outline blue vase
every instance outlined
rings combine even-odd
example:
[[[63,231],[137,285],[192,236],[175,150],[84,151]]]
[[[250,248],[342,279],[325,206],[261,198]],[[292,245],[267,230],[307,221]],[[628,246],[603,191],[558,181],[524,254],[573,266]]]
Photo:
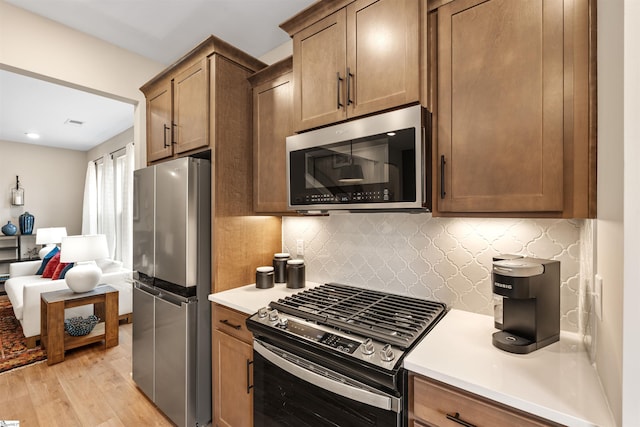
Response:
[[[34,223],[34,216],[28,212],[26,212],[19,216],[20,233],[24,235],[31,235],[33,231]]]
[[[2,233],[8,236],[10,236],[15,235],[17,231],[17,227],[14,225],[9,221],[8,221],[6,225],[4,225],[1,229]]]

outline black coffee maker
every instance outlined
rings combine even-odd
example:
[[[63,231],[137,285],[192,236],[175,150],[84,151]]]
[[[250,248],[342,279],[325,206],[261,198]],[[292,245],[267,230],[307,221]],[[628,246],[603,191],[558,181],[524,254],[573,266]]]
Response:
[[[529,353],[559,340],[560,328],[560,262],[556,261],[509,255],[501,255],[493,258],[492,278],[494,299],[494,315],[495,327],[502,330],[494,333],[492,341],[494,346],[508,352],[522,354]]]

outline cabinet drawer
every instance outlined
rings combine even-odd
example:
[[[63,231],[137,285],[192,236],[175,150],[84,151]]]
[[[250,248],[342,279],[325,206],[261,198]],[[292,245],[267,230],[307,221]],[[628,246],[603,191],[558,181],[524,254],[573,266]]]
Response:
[[[252,334],[246,327],[247,314],[239,312],[218,304],[214,304],[213,315],[213,327],[230,335],[238,339],[247,343],[252,343]]]
[[[413,390],[412,412],[415,417],[428,425],[459,427],[463,425],[471,425],[479,427],[487,427],[514,426],[525,427],[556,426],[557,424],[537,418],[533,416],[484,399],[440,383],[423,378],[412,376]],[[456,416],[459,421],[451,420]],[[414,425],[422,425],[418,423]]]

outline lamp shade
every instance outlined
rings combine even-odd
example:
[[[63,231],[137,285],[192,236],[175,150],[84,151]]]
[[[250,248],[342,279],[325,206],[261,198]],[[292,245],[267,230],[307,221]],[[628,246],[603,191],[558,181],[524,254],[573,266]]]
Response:
[[[53,227],[49,228],[38,228],[36,231],[36,244],[40,245],[53,244],[57,244],[62,242],[62,238],[67,236],[67,232],[66,227]]]
[[[65,276],[65,282],[70,289],[77,293],[81,293],[91,291],[99,282],[102,276],[102,270],[93,262],[97,259],[101,259],[109,257],[108,247],[105,235],[83,235],[79,236],[69,236],[62,239],[60,258],[60,262],[69,263],[73,262],[77,264],[67,272]]]
[[[60,262],[68,263],[73,262],[80,262],[93,261],[110,257],[105,234],[98,235],[89,235],[69,236],[62,238]]]

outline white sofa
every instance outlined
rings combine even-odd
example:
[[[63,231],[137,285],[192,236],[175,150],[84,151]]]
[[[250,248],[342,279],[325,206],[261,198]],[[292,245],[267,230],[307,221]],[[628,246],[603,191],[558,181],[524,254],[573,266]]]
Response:
[[[40,293],[68,289],[64,279],[53,280],[36,274],[41,264],[40,260],[10,264],[9,278],[5,283],[5,290],[10,300],[16,317],[21,323],[28,347],[34,347],[40,336]],[[131,322],[132,304],[132,271],[122,267],[122,262],[107,260],[100,260],[96,262],[103,272],[100,283],[110,285],[119,291],[119,318]],[[65,310],[65,318],[76,316],[86,316],[92,313],[92,306],[85,306]]]

